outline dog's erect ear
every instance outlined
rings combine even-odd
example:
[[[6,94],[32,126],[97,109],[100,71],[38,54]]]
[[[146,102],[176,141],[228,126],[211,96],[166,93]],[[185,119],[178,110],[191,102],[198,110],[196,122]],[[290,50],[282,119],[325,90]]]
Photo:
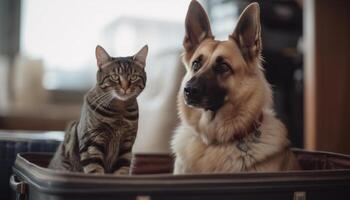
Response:
[[[186,16],[185,23],[186,34],[183,43],[183,45],[186,51],[191,51],[195,49],[204,39],[209,38],[213,38],[212,32],[211,31],[209,19],[205,11],[201,5],[196,1],[192,0],[189,6],[189,8]]]
[[[97,45],[95,51],[96,58],[98,67],[101,69],[106,62],[110,60],[110,56],[109,55],[104,48],[99,45]]]
[[[134,56],[133,59],[141,64],[142,67],[145,67],[146,63],[146,59],[148,52],[148,45],[143,46]]]
[[[252,3],[246,7],[239,18],[238,22],[234,31],[230,36],[233,39],[237,42],[243,53],[245,57],[252,58],[256,56],[260,55],[262,49],[261,38],[260,10],[258,3]]]

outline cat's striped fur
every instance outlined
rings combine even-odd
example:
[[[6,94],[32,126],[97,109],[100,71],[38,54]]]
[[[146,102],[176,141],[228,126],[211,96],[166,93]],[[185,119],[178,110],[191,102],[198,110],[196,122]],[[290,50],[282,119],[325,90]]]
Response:
[[[96,49],[96,56],[99,69],[97,76],[97,84],[85,95],[81,113],[80,120],[72,123],[67,129],[64,140],[60,145],[54,157],[50,163],[49,168],[69,171],[102,174],[107,173],[128,174],[130,165],[132,147],[136,137],[138,125],[138,106],[136,98],[144,88],[146,83],[146,74],[144,70],[146,56],[148,49],[147,45],[143,48],[133,57],[120,57],[116,58],[110,57],[104,49],[98,46]]]

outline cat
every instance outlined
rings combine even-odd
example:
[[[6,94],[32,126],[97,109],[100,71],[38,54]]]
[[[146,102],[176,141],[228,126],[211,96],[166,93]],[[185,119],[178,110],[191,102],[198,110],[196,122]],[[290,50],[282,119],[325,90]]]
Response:
[[[111,173],[124,175],[130,173],[131,151],[136,137],[138,126],[138,106],[136,98],[145,88],[146,80],[146,74],[145,69],[148,47],[146,44],[140,51],[133,56],[125,57],[111,57],[101,46],[97,46],[95,51],[98,69],[96,85],[88,91],[84,98],[84,102],[81,111],[80,120],[72,123],[67,128],[63,142],[59,146],[54,156],[49,165],[49,168],[66,171],[79,172],[83,172],[89,174],[100,174]]]

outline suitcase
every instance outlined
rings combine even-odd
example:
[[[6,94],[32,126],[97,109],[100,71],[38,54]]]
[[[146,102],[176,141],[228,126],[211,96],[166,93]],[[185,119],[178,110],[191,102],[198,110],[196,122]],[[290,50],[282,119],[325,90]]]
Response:
[[[13,174],[10,179],[10,184],[17,199],[38,200],[80,200],[96,199],[100,200],[119,199],[150,200],[165,199],[169,200],[186,199],[192,200],[199,199],[207,200],[212,199],[227,199],[250,200],[256,199],[281,200],[321,200],[325,199],[344,200],[350,200],[350,156],[346,155],[326,152],[315,152],[293,149],[303,169],[302,171],[272,172],[267,173],[261,172],[247,173],[213,174],[175,175],[170,174],[172,164],[171,157],[165,155],[161,156],[155,155],[136,155],[132,165],[135,175],[127,176],[101,175],[91,175],[80,173],[70,173],[55,171],[46,168],[53,154],[43,153],[18,153],[13,170]]]
[[[14,164],[17,154],[21,152],[55,152],[58,146],[63,138],[64,134],[63,132],[45,132],[23,131],[16,131],[0,130],[0,194],[0,200],[11,200],[11,189],[9,185],[9,180],[12,173],[12,167]]]

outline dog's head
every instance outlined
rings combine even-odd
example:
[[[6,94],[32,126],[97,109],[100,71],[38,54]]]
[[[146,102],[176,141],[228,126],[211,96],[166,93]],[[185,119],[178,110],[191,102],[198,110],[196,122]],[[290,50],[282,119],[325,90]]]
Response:
[[[201,109],[216,112],[228,103],[238,105],[249,101],[250,98],[255,98],[255,101],[265,102],[266,99],[270,99],[270,94],[269,87],[264,77],[260,64],[260,56],[262,48],[261,41],[260,11],[257,3],[250,4],[242,13],[235,28],[225,41],[215,40],[212,33],[208,17],[204,9],[197,1],[193,0],[189,7],[185,23],[186,33],[183,44],[185,51],[183,57],[183,61],[186,67],[187,72],[183,80],[179,95],[180,101],[184,102],[186,109]]]

